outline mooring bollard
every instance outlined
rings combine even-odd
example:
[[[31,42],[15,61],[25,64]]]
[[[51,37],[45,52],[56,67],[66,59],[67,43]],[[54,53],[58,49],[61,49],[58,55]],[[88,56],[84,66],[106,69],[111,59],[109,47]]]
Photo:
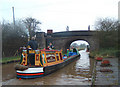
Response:
[[[96,67],[97,61],[95,59],[94,64],[92,75],[92,82],[91,86],[94,87],[96,78]]]

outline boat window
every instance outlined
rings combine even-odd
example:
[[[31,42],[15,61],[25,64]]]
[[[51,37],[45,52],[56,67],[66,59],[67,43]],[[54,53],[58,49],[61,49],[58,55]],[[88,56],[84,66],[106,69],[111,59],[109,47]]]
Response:
[[[42,54],[43,62],[44,63],[46,63],[44,54]]]
[[[57,52],[56,55],[57,61],[59,61],[59,56]]]
[[[60,53],[59,53],[61,61],[62,59],[62,54]]]
[[[43,66],[42,56],[40,54],[40,62]]]
[[[36,55],[36,61],[40,60],[39,59],[39,55]]]

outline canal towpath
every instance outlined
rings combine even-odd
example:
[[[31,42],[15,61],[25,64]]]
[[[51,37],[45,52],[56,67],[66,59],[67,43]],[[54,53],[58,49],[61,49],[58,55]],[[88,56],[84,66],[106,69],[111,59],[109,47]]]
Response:
[[[103,60],[109,60],[111,65],[112,66],[104,67],[99,66],[101,65],[101,61],[96,61],[96,76],[95,80],[94,85],[98,86],[99,85],[106,85],[113,86],[117,86],[119,82],[118,81],[119,76],[118,75],[118,58],[103,58]],[[99,70],[106,70],[105,69],[113,71],[111,72],[102,72]]]

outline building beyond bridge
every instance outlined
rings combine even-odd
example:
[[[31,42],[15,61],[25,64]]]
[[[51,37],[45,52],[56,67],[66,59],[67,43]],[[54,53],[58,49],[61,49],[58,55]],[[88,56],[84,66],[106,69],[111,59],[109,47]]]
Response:
[[[69,31],[59,32],[53,33],[53,32],[52,30],[48,30],[47,33],[47,34],[44,32],[37,32],[36,35],[38,43],[39,43],[39,47],[42,49],[47,47],[48,46],[50,42],[54,45],[55,49],[62,49],[65,53],[66,49],[67,49],[69,48],[71,43],[78,40],[83,40],[88,42],[90,46],[90,50],[95,50],[99,49],[99,42],[97,38],[93,36],[95,33],[95,31]]]

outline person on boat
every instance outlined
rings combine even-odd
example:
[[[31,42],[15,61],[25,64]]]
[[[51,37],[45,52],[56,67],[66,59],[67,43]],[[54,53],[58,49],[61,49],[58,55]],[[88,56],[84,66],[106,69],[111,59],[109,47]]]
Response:
[[[32,37],[30,41],[29,41],[27,46],[31,46],[29,47],[33,49],[33,50],[37,50],[38,46],[38,44],[36,40],[35,41],[35,37]]]
[[[50,49],[49,45],[46,49],[46,50],[50,50],[49,47]]]
[[[85,51],[89,52],[90,47],[91,46],[87,45],[87,50]]]
[[[49,44],[49,48],[50,50],[54,49],[54,45],[53,47],[52,43]]]
[[[35,37],[32,37],[30,41],[29,41],[27,45],[28,47],[28,51],[31,50],[32,49],[33,50],[37,50],[38,48],[38,44],[36,40],[35,41]],[[35,65],[35,53],[30,53],[28,52],[28,64],[33,65]]]

